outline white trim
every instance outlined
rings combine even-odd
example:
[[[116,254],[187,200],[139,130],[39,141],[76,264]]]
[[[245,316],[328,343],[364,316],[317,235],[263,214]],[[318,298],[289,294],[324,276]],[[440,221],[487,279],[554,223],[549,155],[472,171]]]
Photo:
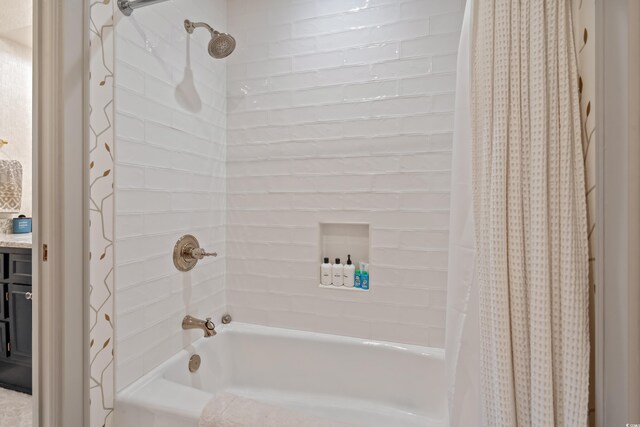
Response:
[[[87,139],[88,107],[87,97],[88,67],[88,35],[87,2],[80,0],[34,0],[34,86],[33,90],[34,142],[34,281],[35,304],[34,351],[34,426],[87,426],[88,414],[88,342],[86,330],[87,310],[87,232],[86,173],[85,168],[87,155],[84,143]],[[42,244],[48,244],[48,262],[42,262]]]
[[[596,22],[597,88],[596,107],[598,136],[598,232],[596,314],[596,409],[597,426],[623,426],[627,423],[640,423],[640,391],[640,327],[639,323],[640,299],[638,284],[640,277],[640,151],[638,145],[639,132],[636,121],[640,119],[637,99],[640,95],[639,77],[640,59],[640,34],[637,30],[640,12],[636,0],[597,0]]]
[[[629,245],[629,254],[630,258],[627,307],[628,313],[628,336],[629,344],[628,355],[629,367],[628,376],[629,377],[627,403],[629,410],[628,420],[633,423],[640,423],[640,2],[634,0],[629,2],[628,17],[628,32],[629,36],[628,59],[629,63],[628,72],[628,134],[629,156],[629,194],[630,204],[629,233],[632,238]]]

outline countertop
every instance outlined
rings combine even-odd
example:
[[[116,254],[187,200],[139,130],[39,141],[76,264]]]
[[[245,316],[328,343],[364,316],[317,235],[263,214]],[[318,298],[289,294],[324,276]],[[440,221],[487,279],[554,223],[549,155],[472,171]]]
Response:
[[[18,234],[4,234],[0,233],[0,247],[19,248],[32,248],[32,233]]]

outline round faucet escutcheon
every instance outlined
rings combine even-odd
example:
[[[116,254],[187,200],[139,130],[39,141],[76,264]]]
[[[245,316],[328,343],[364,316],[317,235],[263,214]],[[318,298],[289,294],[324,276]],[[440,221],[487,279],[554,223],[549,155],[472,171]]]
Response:
[[[198,240],[192,235],[186,234],[179,238],[174,247],[173,254],[173,259],[174,265],[179,271],[186,272],[194,268],[198,261],[203,259],[205,257],[217,257],[217,252],[208,252],[199,246]]]

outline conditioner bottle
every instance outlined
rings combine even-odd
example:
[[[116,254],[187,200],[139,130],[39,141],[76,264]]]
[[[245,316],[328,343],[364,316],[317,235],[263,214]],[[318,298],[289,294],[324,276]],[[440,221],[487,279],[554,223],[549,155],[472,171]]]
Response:
[[[333,264],[332,269],[332,284],[335,286],[343,286],[343,271],[344,269],[342,264],[341,263],[339,258],[335,258],[335,264]]]
[[[331,285],[332,281],[332,266],[329,262],[329,258],[325,256],[324,261],[321,265],[321,284],[324,285]]]

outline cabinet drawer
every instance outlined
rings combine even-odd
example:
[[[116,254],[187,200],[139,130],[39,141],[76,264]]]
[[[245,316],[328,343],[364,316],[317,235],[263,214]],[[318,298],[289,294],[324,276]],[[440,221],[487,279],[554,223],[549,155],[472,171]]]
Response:
[[[8,278],[9,276],[9,254],[7,253],[0,253],[0,280],[4,280]]]
[[[13,283],[30,284],[32,283],[32,258],[30,254],[9,254],[9,281]]]
[[[8,294],[8,285],[6,284],[0,283],[0,321],[8,318],[9,315],[8,310],[9,295]]]
[[[8,323],[0,321],[0,359],[7,358],[9,354],[8,353],[8,346],[9,340],[8,333],[9,327]]]

